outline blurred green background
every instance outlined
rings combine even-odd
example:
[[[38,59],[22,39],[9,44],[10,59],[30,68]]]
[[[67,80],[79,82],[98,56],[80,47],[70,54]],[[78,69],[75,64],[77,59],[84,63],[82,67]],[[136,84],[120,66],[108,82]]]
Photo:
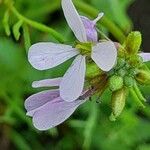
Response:
[[[149,91],[150,87],[141,88],[147,100],[146,109],[141,109],[133,102],[131,97],[128,99],[125,110],[119,119],[115,122],[110,122],[108,118],[110,114],[110,95],[109,91],[105,93],[101,99],[100,98],[101,103],[97,104],[93,102],[88,102],[82,106],[64,123],[55,128],[45,132],[39,132],[33,127],[31,119],[25,115],[24,102],[27,97],[39,91],[36,89],[32,89],[31,86],[32,81],[47,78],[51,78],[63,75],[70,63],[69,61],[58,67],[47,71],[38,71],[31,67],[27,59],[27,52],[25,48],[29,45],[24,42],[24,36],[28,37],[28,35],[24,35],[23,28],[20,28],[20,36],[17,41],[13,32],[14,24],[18,21],[16,17],[12,12],[10,15],[9,22],[11,35],[7,37],[3,25],[4,23],[3,18],[7,8],[5,4],[0,0],[0,150],[78,150],[82,149],[103,150],[150,150],[150,120]],[[149,51],[149,45],[150,33],[149,29],[150,23],[150,0],[84,0],[84,2],[105,13],[106,16],[111,20],[126,34],[130,32],[133,29],[142,31],[143,37],[143,48],[140,50]],[[67,25],[60,6],[60,0],[16,0],[14,5],[21,14],[26,17],[54,28],[62,34],[71,43],[74,39],[72,33]],[[41,41],[56,41],[50,34],[39,31],[27,25],[27,27],[32,44]],[[100,29],[108,36],[114,40],[116,40],[103,25]]]

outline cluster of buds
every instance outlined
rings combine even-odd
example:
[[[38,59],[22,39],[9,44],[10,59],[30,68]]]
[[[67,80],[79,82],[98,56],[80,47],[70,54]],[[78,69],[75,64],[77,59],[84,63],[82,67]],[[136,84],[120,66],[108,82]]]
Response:
[[[25,103],[25,106],[27,110],[27,115],[33,117],[33,125],[40,130],[45,130],[57,126],[68,118],[76,109],[79,106],[88,100],[88,98],[96,94],[101,96],[105,90],[109,88],[112,93],[111,105],[112,107],[112,113],[110,117],[111,120],[115,120],[121,113],[125,105],[125,102],[129,92],[135,96],[138,100],[140,102],[145,100],[137,85],[140,84],[150,84],[150,73],[143,61],[150,60],[149,54],[143,53],[138,53],[141,45],[141,34],[138,32],[131,32],[122,46],[109,40],[98,41],[98,35],[96,27],[96,23],[100,20],[104,13],[100,13],[96,19],[91,20],[78,14],[71,0],[62,0],[62,8],[68,24],[72,30],[77,39],[77,44],[73,46],[48,42],[48,43],[43,42],[35,44],[30,47],[28,57],[29,61],[33,67],[39,70],[44,70],[52,68],[59,65],[69,59],[74,57],[74,60],[63,77],[54,79],[49,79],[33,82],[33,87],[58,87],[53,90],[43,91],[33,95],[28,98]]]

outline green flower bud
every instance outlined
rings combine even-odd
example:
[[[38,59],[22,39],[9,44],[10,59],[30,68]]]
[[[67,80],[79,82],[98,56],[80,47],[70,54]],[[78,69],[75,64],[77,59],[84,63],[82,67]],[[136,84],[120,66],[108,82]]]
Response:
[[[141,67],[143,65],[143,61],[142,57],[141,57],[137,55],[134,55],[136,56],[132,56],[130,59],[130,62],[129,62],[131,66],[136,67]]]
[[[126,63],[124,59],[122,58],[118,58],[116,67],[115,68],[115,69],[119,69],[123,67],[124,65],[125,67],[125,63]]]
[[[109,78],[109,87],[111,91],[116,91],[122,88],[123,86],[123,78],[117,75],[115,75]]]
[[[126,73],[126,70],[122,69],[119,69],[121,70],[117,70],[119,71],[117,72],[119,76],[124,77]]]
[[[128,73],[129,75],[134,77],[138,72],[138,70],[134,68],[130,68],[132,69],[129,69]]]
[[[125,48],[127,52],[129,55],[133,55],[137,54],[140,48],[142,41],[142,37],[140,32],[136,31],[135,32],[131,32],[128,36],[124,44],[125,46]]]
[[[115,121],[117,117],[119,117],[123,110],[125,105],[125,102],[127,95],[128,92],[126,91],[128,91],[127,88],[126,89],[125,87],[121,89],[112,93],[112,97],[111,102],[112,112],[110,118],[111,121]]]
[[[87,63],[86,68],[87,66],[86,71],[86,77],[89,78],[93,78],[101,74],[102,71],[100,70],[98,66],[94,63]]]
[[[124,85],[128,87],[132,87],[134,85],[134,81],[133,77],[129,76],[125,76],[124,79]]]
[[[136,80],[141,84],[148,85],[150,85],[150,71],[143,70],[139,70],[136,76]]]

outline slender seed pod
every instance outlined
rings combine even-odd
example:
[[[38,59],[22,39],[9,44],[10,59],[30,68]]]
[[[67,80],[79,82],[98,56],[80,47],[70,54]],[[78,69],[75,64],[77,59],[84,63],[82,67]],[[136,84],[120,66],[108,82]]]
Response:
[[[139,70],[138,74],[136,75],[136,79],[138,82],[138,83],[146,85],[150,85],[150,71],[143,70]]]
[[[115,121],[117,117],[119,117],[123,110],[125,105],[125,102],[128,92],[127,88],[123,87],[123,88],[119,90],[112,93],[112,97],[111,102],[112,112],[110,118],[111,121]]]

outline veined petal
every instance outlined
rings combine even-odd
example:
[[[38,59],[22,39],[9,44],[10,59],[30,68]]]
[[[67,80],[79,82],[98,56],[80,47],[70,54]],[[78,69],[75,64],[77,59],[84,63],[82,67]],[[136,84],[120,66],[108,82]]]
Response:
[[[113,42],[110,41],[104,42],[99,43],[94,46],[93,45],[92,52],[91,56],[93,60],[103,71],[107,71],[111,70],[114,65],[115,65],[117,57],[117,50]]]
[[[59,97],[59,90],[45,90],[47,91],[43,91],[33,95],[26,99],[25,104],[24,104],[27,111],[27,115],[29,116],[33,116],[34,113],[40,108],[48,102],[49,102],[58,97]]]
[[[84,16],[81,16],[82,21],[86,30],[87,41],[97,42],[98,40],[98,34],[96,28],[96,23],[103,17],[104,13],[99,13],[96,19],[92,20],[91,20],[88,18]]]
[[[81,17],[82,21],[86,30],[87,41],[97,42],[98,40],[98,35],[96,30],[95,23],[86,17],[82,16]]]
[[[52,99],[54,100],[47,103],[42,107],[34,113],[33,118],[33,123],[35,127],[39,130],[46,130],[54,127],[60,124],[70,117],[74,111],[75,111],[78,106],[85,102],[85,100],[78,100],[71,102],[67,102],[63,100],[59,97],[55,99]]]
[[[62,79],[62,77],[58,77],[60,78],[48,79],[46,79],[38,81],[34,81],[32,84],[32,86],[33,88],[46,87],[59,86]]]
[[[72,0],[62,0],[62,7],[65,17],[70,28],[71,28],[75,35],[77,39],[81,42],[87,42],[86,31],[83,23],[77,11],[72,2]]]
[[[144,62],[150,61],[150,53],[143,53],[145,52],[141,53],[138,55],[142,57]]]
[[[32,66],[37,69],[40,70],[44,70],[52,68],[62,63],[78,54],[79,52],[75,49],[70,46],[62,44],[58,44],[47,42],[43,42],[35,44],[30,47],[28,55],[28,59]]]
[[[70,102],[76,100],[80,95],[83,90],[84,84],[85,75],[86,67],[85,56],[80,55],[76,57],[73,63],[68,70],[64,76],[60,85],[60,94],[61,98],[65,100],[66,101]]]

